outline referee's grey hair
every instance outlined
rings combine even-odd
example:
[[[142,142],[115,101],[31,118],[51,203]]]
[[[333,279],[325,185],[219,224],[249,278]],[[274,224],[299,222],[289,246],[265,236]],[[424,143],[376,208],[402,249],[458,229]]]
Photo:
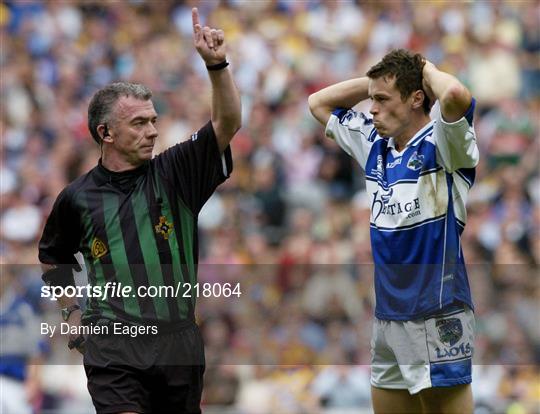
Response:
[[[88,111],[88,128],[94,140],[99,144],[101,143],[101,138],[97,131],[97,127],[101,124],[112,123],[111,115],[114,105],[121,96],[127,97],[131,96],[141,100],[149,100],[152,96],[151,90],[144,85],[140,84],[125,82],[117,82],[108,85],[96,92],[93,96],[89,104]]]

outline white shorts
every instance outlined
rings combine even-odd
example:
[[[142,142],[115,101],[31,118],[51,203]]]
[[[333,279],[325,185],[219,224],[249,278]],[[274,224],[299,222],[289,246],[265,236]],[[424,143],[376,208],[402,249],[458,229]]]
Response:
[[[412,321],[390,321],[375,319],[371,344],[372,367],[371,383],[374,387],[392,389],[407,389],[412,395],[424,389],[434,387],[446,387],[471,383],[471,375],[475,321],[472,310],[466,306],[463,308]]]

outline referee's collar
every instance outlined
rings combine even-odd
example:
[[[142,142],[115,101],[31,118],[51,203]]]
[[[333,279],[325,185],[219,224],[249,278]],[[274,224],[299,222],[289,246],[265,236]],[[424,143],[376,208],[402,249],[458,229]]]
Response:
[[[150,161],[146,161],[141,165],[133,169],[119,172],[112,171],[103,166],[101,157],[97,166],[94,170],[94,177],[97,185],[101,186],[107,183],[120,182],[139,176],[146,172],[149,166]]]

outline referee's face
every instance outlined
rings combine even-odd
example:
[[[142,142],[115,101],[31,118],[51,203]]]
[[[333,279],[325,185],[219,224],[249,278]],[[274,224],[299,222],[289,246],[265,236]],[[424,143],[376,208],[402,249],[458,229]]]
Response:
[[[121,97],[117,102],[113,113],[114,119],[109,129],[113,148],[120,156],[133,165],[138,165],[151,158],[154,145],[158,135],[156,127],[157,115],[151,100],[141,100],[130,96],[128,97]]]
[[[372,101],[370,112],[373,116],[374,125],[379,135],[386,137],[400,138],[408,132],[411,123],[412,109],[412,99],[410,97],[403,101],[400,93],[395,84],[395,78],[383,77],[369,80],[368,89],[369,95]]]

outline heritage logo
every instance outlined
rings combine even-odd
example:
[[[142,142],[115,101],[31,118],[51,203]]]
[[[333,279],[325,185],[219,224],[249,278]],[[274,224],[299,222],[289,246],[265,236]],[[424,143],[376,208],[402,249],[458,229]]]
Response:
[[[392,216],[400,214],[407,213],[407,219],[421,214],[420,207],[420,202],[419,198],[415,198],[412,200],[404,203],[400,202],[397,202],[390,204],[390,200],[393,194],[393,188],[391,188],[385,192],[376,191],[373,195],[373,200],[371,208],[374,222],[381,215],[390,215]]]

